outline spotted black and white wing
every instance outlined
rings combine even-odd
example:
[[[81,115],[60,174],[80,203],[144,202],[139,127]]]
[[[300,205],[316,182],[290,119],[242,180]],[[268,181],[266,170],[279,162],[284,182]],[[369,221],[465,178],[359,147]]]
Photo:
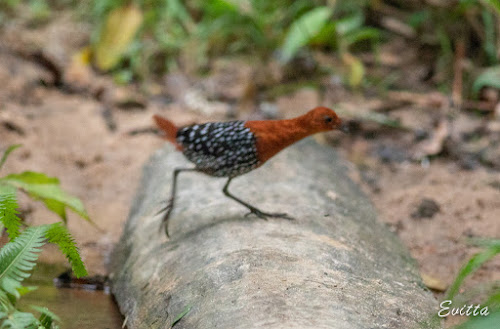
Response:
[[[250,171],[254,169],[258,166],[258,162],[255,136],[250,130],[244,126],[244,121],[226,122],[208,123],[180,128],[177,134],[177,142],[182,145],[184,154],[189,160],[195,164],[197,169],[211,175],[221,177],[234,177]]]

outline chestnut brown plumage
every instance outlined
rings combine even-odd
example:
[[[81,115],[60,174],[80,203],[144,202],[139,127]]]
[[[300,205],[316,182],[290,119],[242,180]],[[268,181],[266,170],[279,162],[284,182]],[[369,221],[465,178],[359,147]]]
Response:
[[[316,107],[305,114],[296,118],[285,120],[242,121],[218,122],[192,125],[179,128],[165,118],[155,115],[154,119],[159,128],[164,132],[166,139],[175,145],[178,150],[182,151],[186,158],[195,164],[195,168],[178,168],[174,170],[171,195],[166,207],[161,210],[166,212],[162,220],[168,237],[168,220],[174,206],[178,173],[185,171],[196,171],[218,177],[229,177],[223,189],[224,194],[248,208],[250,212],[261,218],[273,217],[293,219],[285,213],[267,213],[245,202],[229,193],[228,188],[232,179],[255,169],[263,164],[273,156],[290,145],[310,135],[320,132],[343,128],[342,121],[333,110],[325,107]]]

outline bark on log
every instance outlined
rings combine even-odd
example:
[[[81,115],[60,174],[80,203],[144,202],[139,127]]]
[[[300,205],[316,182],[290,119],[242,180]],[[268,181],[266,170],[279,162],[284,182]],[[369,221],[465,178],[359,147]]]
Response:
[[[113,292],[130,328],[169,328],[172,320],[188,306],[192,307],[174,329],[189,328],[316,328],[437,328],[440,324],[427,319],[438,310],[437,303],[421,281],[414,261],[396,237],[377,221],[374,208],[360,190],[348,177],[346,165],[330,147],[321,146],[309,139],[290,147],[261,168],[234,180],[230,192],[267,211],[286,212],[296,218],[293,222],[282,219],[264,220],[250,216],[245,218],[246,209],[223,195],[221,190],[225,181],[196,173],[183,173],[179,176],[177,203],[170,220],[171,239],[167,240],[159,231],[161,216],[155,214],[169,195],[173,168],[190,166],[182,155],[168,146],[157,152],[145,167],[142,182],[121,239],[114,254],[112,266]]]

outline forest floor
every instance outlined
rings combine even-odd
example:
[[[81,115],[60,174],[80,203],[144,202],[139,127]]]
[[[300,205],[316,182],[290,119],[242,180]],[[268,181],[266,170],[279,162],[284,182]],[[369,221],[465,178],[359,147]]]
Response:
[[[99,74],[90,67],[81,65],[72,55],[89,41],[86,25],[75,23],[63,16],[60,20],[36,30],[13,24],[0,31],[0,102],[0,150],[18,142],[24,146],[12,154],[1,174],[32,170],[58,177],[66,190],[82,200],[99,230],[70,213],[69,228],[79,245],[90,274],[107,274],[106,265],[113,247],[118,241],[141,176],[141,168],[154,151],[165,143],[154,132],[151,116],[156,113],[166,116],[179,125],[213,120],[294,117],[317,105],[335,106],[350,120],[352,134],[345,135],[335,132],[314,137],[321,143],[331,145],[354,164],[360,174],[354,177],[371,199],[380,214],[379,219],[400,237],[418,263],[425,282],[440,296],[453,280],[461,267],[478,249],[466,242],[471,237],[500,237],[500,112],[480,115],[464,109],[456,110],[425,79],[426,63],[419,62],[418,50],[404,44],[404,40],[396,40],[382,47],[382,64],[372,68],[380,76],[397,71],[395,84],[407,92],[377,92],[371,89],[354,92],[343,86],[336,75],[324,76],[312,86],[301,80],[288,90],[273,88],[274,81],[285,80],[284,73],[271,64],[260,69],[240,58],[215,60],[211,74],[199,77],[181,71],[170,74],[159,81],[129,86],[116,86],[110,76]],[[21,217],[29,224],[40,224],[58,220],[40,204],[21,197]],[[483,266],[466,281],[465,288],[500,281],[500,261],[498,257]],[[51,247],[41,255],[44,262],[64,262],[64,257]],[[373,113],[384,115],[382,124],[374,122]],[[399,120],[399,127],[391,127],[386,120]],[[335,61],[321,54],[319,61]],[[265,77],[264,70],[280,77]]]

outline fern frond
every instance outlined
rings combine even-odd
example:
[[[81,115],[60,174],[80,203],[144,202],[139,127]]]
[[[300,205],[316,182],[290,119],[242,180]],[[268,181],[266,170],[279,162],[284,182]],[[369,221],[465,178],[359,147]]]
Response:
[[[35,325],[39,322],[38,321],[34,316],[32,313],[17,311],[15,311],[15,312],[9,315],[7,319],[4,320],[2,324],[2,328],[17,329],[24,329],[31,326]]]
[[[16,309],[15,308],[9,297],[5,291],[0,289],[0,313],[3,313],[8,314],[14,311]],[[0,318],[1,320],[1,316]]]
[[[16,196],[15,191],[10,191],[0,195],[0,221],[4,225],[11,240],[14,240],[19,234],[19,228],[21,224],[21,219],[16,215],[20,212],[17,211],[18,205]]]
[[[73,238],[67,229],[62,223],[58,222],[50,225],[46,233],[46,237],[50,243],[57,244],[59,248],[64,254],[67,258],[72,267],[73,271],[77,277],[80,277],[88,275],[87,271],[80,256],[79,251],[77,247]]]
[[[16,240],[8,242],[0,251],[0,288],[18,298],[20,294],[16,289],[20,287],[23,280],[31,275],[31,271],[34,267],[42,246],[45,244],[45,234],[49,225],[42,225],[40,226],[27,228]]]
[[[1,310],[0,311],[0,323],[4,323],[3,322],[2,320],[8,317],[8,313]]]
[[[31,308],[41,313],[41,314],[38,320],[43,327],[48,328],[52,328],[52,326],[55,321],[60,322],[60,318],[55,314],[53,312],[49,311],[47,307],[42,307],[31,305]]]

